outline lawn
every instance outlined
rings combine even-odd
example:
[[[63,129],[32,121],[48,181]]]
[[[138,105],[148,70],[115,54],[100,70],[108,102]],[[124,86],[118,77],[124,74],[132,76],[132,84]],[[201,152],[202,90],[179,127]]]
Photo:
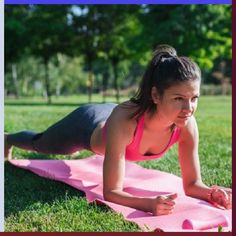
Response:
[[[135,224],[124,221],[121,215],[116,214],[106,207],[87,203],[83,193],[61,183],[39,177],[27,171],[13,167],[9,163],[5,163],[5,231],[23,232],[24,231],[45,231],[49,232],[54,231],[62,232],[77,231],[108,231],[112,232],[117,231],[141,231]],[[215,184],[231,187],[232,183],[232,161],[232,104],[230,96],[202,96],[199,101],[198,110],[196,114],[200,136],[199,152],[200,158],[202,175],[204,182],[210,185]],[[63,98],[53,98],[53,105],[47,106],[43,99],[35,98],[21,99],[17,101],[9,99],[5,101],[5,132],[15,132],[29,129],[37,131],[41,131],[80,105],[86,102],[86,97],[65,97]],[[180,176],[177,154],[177,149],[175,145],[162,159],[143,162],[138,163],[147,168],[157,169],[170,172]],[[15,148],[14,151],[14,157],[21,159],[69,159],[71,156],[63,156],[41,155],[20,150]],[[77,158],[83,158],[93,153],[84,150]],[[94,96],[93,101],[102,102],[101,96]],[[111,98],[108,98],[106,102],[115,101]]]

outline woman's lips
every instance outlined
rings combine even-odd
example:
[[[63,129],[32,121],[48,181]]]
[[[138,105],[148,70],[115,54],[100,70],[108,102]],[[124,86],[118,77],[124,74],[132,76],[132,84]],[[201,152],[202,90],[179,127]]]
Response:
[[[183,119],[187,119],[191,116],[178,116],[178,118]]]

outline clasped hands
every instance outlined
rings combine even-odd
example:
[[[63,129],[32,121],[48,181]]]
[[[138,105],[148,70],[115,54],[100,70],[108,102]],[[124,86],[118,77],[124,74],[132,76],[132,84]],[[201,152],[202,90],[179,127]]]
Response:
[[[232,189],[218,186],[214,185],[215,186],[212,186],[208,196],[208,201],[214,205],[216,207],[220,208],[231,209],[232,207]]]
[[[231,209],[232,207],[232,189],[223,187],[216,186],[212,186],[209,192],[208,197],[208,201],[213,205],[216,207],[223,209]],[[165,196],[159,196],[153,199],[152,198],[151,207],[153,215],[157,216],[160,215],[165,215],[173,213],[173,212],[175,205],[175,201],[174,201],[177,197],[177,193],[176,193]]]

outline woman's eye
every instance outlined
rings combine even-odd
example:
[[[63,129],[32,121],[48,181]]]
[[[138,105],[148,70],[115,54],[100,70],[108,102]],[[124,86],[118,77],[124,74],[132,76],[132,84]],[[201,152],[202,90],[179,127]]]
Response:
[[[195,102],[198,98],[199,97],[194,97],[193,99],[192,97],[192,102]]]
[[[182,101],[184,99],[180,97],[176,97],[175,100],[178,101]]]

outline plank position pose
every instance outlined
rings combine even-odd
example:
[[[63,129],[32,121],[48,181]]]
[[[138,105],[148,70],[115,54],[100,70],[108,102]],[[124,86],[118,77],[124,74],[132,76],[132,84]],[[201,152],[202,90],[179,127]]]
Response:
[[[118,105],[113,103],[101,104],[89,104],[80,107],[41,133],[37,133],[29,131],[24,131],[12,134],[5,134],[5,157],[10,159],[12,146],[28,150],[49,154],[71,154],[82,149],[87,149],[104,156],[103,176],[104,186],[103,191],[104,199],[116,203],[152,213],[156,215],[162,215],[171,214],[175,206],[176,193],[165,196],[158,196],[154,198],[137,197],[123,191],[123,182],[125,174],[125,160],[138,161],[160,158],[174,143],[178,143],[178,151],[184,190],[188,196],[208,201],[214,205],[228,209],[232,208],[232,189],[216,186],[209,187],[202,183],[198,153],[199,138],[197,125],[194,116],[197,106],[200,89],[201,73],[199,67],[190,58],[178,56],[175,49],[168,45],[159,45],[154,52],[153,57],[146,69],[137,94],[129,100]]]

